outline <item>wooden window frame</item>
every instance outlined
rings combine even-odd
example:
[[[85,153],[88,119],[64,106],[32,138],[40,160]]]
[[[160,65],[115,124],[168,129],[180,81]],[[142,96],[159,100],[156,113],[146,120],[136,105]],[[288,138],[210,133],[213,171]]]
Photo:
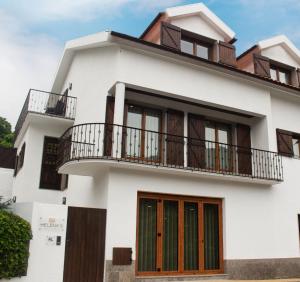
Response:
[[[294,144],[291,145],[293,145],[292,150],[293,148],[293,157],[298,158],[300,158],[300,135],[298,134],[294,134],[296,133],[292,134],[292,143],[294,139],[295,140],[298,140],[298,145],[299,155],[295,155],[294,146]]]
[[[291,80],[292,74],[290,69],[285,68],[281,66],[279,66],[273,63],[271,63],[270,66],[270,71],[273,70],[276,72],[276,81],[287,84],[291,84]],[[279,72],[282,72],[286,74],[287,76],[288,74],[288,78],[287,82],[282,82],[280,81],[280,77]]]
[[[193,54],[190,54],[197,57],[208,60],[213,60],[213,44],[211,43],[206,42],[189,36],[183,35],[182,34],[181,40],[192,43],[193,45]],[[208,58],[204,58],[199,56],[197,56],[197,45],[204,47],[206,47],[208,50]],[[184,53],[186,52],[180,51]]]
[[[206,124],[209,123],[214,125],[215,135],[215,143],[216,149],[215,147],[216,152],[215,157],[215,161],[216,167],[213,169],[220,172],[224,171],[225,172],[232,172],[234,168],[234,163],[232,153],[232,151],[229,152],[230,161],[229,165],[229,169],[221,169],[220,164],[220,147],[219,143],[223,143],[218,141],[218,129],[222,127],[219,126],[227,127],[229,135],[228,136],[228,145],[227,143],[229,150],[232,146],[233,134],[233,130],[231,124],[228,124],[212,120],[207,119],[205,120],[204,121],[204,128],[206,128]],[[205,135],[205,142],[208,141]],[[206,152],[207,148],[205,148]]]
[[[218,198],[213,198],[190,196],[142,192],[138,192],[137,196],[136,241],[136,262],[138,262],[139,217],[140,199],[152,199],[157,200],[157,233],[161,233],[161,236],[157,236],[156,245],[156,268],[161,270],[160,271],[146,272],[138,272],[138,263],[135,264],[135,270],[136,276],[163,276],[192,275],[215,274],[220,274],[224,273],[223,242],[223,200]],[[165,200],[178,201],[178,271],[162,271],[163,259],[162,261],[163,241],[163,201]],[[204,223],[203,219],[204,213],[204,203],[213,204],[218,204],[219,228],[219,269],[213,270],[204,270]],[[184,270],[184,202],[189,202],[198,203],[198,246],[199,250],[198,252],[199,256],[198,260],[199,266],[198,270],[188,271]]]
[[[59,183],[56,184],[58,184],[57,187],[53,188],[52,186],[51,188],[48,182],[46,188],[45,183],[42,182],[43,167],[44,165],[44,159],[46,155],[46,140],[54,139],[59,140],[59,138],[57,137],[48,136],[44,136],[43,143],[43,148],[41,164],[40,177],[39,185],[39,189],[44,190],[60,191],[64,190],[68,188],[68,175],[58,173],[58,171],[56,172],[59,176]],[[63,183],[62,182],[62,178],[65,177],[65,179]],[[48,142],[50,143],[49,140]]]
[[[163,124],[164,119],[162,110],[128,102],[126,102],[125,109],[126,109],[124,119],[124,125],[127,129],[127,124],[129,108],[131,106],[133,106],[141,109],[142,115],[141,130],[141,141],[140,152],[140,157],[138,157],[126,156],[126,149],[127,141],[126,136],[125,134],[122,147],[123,153],[121,154],[125,157],[123,158],[134,160],[147,162],[162,163],[163,161],[163,140],[162,136],[163,132]],[[145,129],[146,120],[146,116],[147,110],[155,112],[159,114],[159,118],[160,120],[159,124],[158,137],[158,141],[159,153],[157,158],[158,159],[154,161],[150,159],[145,157],[145,137],[146,139],[145,131],[147,131],[147,129]],[[125,131],[126,133],[126,128]]]

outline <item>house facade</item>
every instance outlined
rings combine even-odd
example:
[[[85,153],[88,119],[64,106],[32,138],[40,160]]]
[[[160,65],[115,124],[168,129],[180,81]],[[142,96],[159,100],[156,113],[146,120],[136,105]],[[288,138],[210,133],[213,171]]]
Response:
[[[300,123],[300,51],[286,37],[281,36],[260,42],[237,58],[235,50],[235,33],[207,7],[200,3],[170,8],[158,15],[139,38],[111,31],[103,32],[69,41],[66,46],[50,92],[30,90],[16,126],[16,139],[17,157],[12,192],[17,204],[32,202],[54,207],[63,205],[67,224],[59,240],[63,250],[56,255],[65,259],[55,281],[157,281],[196,280],[204,276],[221,278],[248,279],[279,278],[300,276],[299,220],[300,216],[300,191],[298,187]]]

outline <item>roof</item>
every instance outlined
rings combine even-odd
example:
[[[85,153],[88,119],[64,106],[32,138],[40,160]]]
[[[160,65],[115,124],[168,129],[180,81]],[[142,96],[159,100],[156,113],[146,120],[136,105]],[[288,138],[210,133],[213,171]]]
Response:
[[[121,39],[130,42],[135,47],[148,47],[152,51],[162,51],[168,54],[176,56],[176,58],[181,59],[187,58],[195,62],[199,62],[207,67],[211,66],[220,71],[230,71],[232,75],[236,74],[240,77],[249,78],[258,82],[267,82],[271,86],[279,86],[283,89],[288,89],[296,91],[300,94],[300,88],[289,85],[252,73],[233,67],[216,62],[211,61],[185,53],[171,49],[167,47],[124,34],[112,31],[110,32],[103,32],[80,38],[67,42],[55,79],[52,86],[52,91],[58,91],[63,82],[70,64],[72,60],[73,54],[76,50],[80,50],[104,46],[119,43]]]
[[[258,45],[261,50],[269,48],[275,46],[279,45],[287,51],[294,59],[300,63],[300,50],[284,35],[281,35],[277,36],[264,40],[258,42]]]
[[[230,40],[231,39],[235,37],[235,34],[233,30],[227,25],[215,14],[202,3],[195,3],[197,4],[193,4],[180,6],[168,8],[165,11],[168,18],[175,18],[194,15],[198,15],[200,16],[215,28],[223,35]]]
[[[235,35],[234,31],[227,25],[218,17],[202,3],[197,3],[195,4],[185,5],[168,8],[163,12],[159,13],[145,30],[139,38],[143,38],[151,29],[160,18],[165,15],[167,19],[179,18],[196,15],[200,16],[207,22],[212,26],[229,41],[233,39]]]

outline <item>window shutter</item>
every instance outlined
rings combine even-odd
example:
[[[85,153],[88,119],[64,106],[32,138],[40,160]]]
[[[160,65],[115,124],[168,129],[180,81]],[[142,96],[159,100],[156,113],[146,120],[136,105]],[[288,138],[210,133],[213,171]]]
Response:
[[[300,69],[297,69],[298,85],[299,88],[300,86]]]
[[[174,49],[178,50],[178,52],[181,48],[180,49],[181,43],[181,30],[180,28],[170,24],[166,22],[162,22],[161,25],[161,45]]]
[[[44,142],[43,155],[41,171],[40,186],[40,188],[43,188],[55,190],[60,190],[61,188],[61,174],[58,174],[57,170],[58,150],[59,140],[58,138],[50,137],[45,137]]]
[[[22,146],[19,156],[19,169],[21,169],[23,167],[25,154],[26,143],[25,142]]]
[[[179,166],[183,166],[184,164],[184,137],[183,139],[184,131],[184,113],[179,111],[172,110],[168,110],[167,115],[167,134],[168,132],[167,139],[167,164],[170,165]],[[177,136],[172,136],[175,135]]]
[[[114,109],[114,107],[115,102],[114,97],[108,96],[107,96],[106,113],[105,127],[104,138],[104,155],[107,156],[111,156],[112,152],[113,132]]]
[[[219,44],[219,61],[220,63],[232,66],[236,66],[237,63],[236,58],[236,50],[234,45],[224,42],[220,41]]]
[[[67,189],[68,188],[68,184],[69,176],[68,174],[61,174],[61,182],[60,189],[63,190]]]
[[[277,139],[278,153],[285,156],[292,157],[293,155],[293,150],[292,137],[292,133],[290,132],[278,129],[276,131],[277,135]]]
[[[253,58],[255,73],[261,76],[268,77],[270,77],[270,65],[269,58],[262,56],[258,54],[253,54]]]
[[[251,175],[252,173],[252,163],[251,142],[251,131],[249,126],[240,124],[237,124],[237,143],[238,149],[237,147],[238,159],[238,171],[240,174],[244,174]]]
[[[188,166],[194,168],[205,168],[205,133],[204,120],[202,116],[191,114],[189,114],[188,117]]]

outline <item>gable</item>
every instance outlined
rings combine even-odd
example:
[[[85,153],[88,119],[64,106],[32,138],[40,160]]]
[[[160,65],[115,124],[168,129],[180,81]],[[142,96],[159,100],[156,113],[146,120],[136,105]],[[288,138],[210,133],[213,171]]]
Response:
[[[273,60],[278,61],[287,65],[289,65],[295,67],[300,68],[300,57],[297,61],[294,56],[292,56],[288,50],[281,45],[275,45],[268,48],[262,49],[261,52],[262,55],[268,57]]]
[[[199,15],[195,15],[191,16],[175,18],[170,19],[170,23],[183,29],[202,35],[216,40],[225,41],[226,39],[211,25],[206,21]]]

